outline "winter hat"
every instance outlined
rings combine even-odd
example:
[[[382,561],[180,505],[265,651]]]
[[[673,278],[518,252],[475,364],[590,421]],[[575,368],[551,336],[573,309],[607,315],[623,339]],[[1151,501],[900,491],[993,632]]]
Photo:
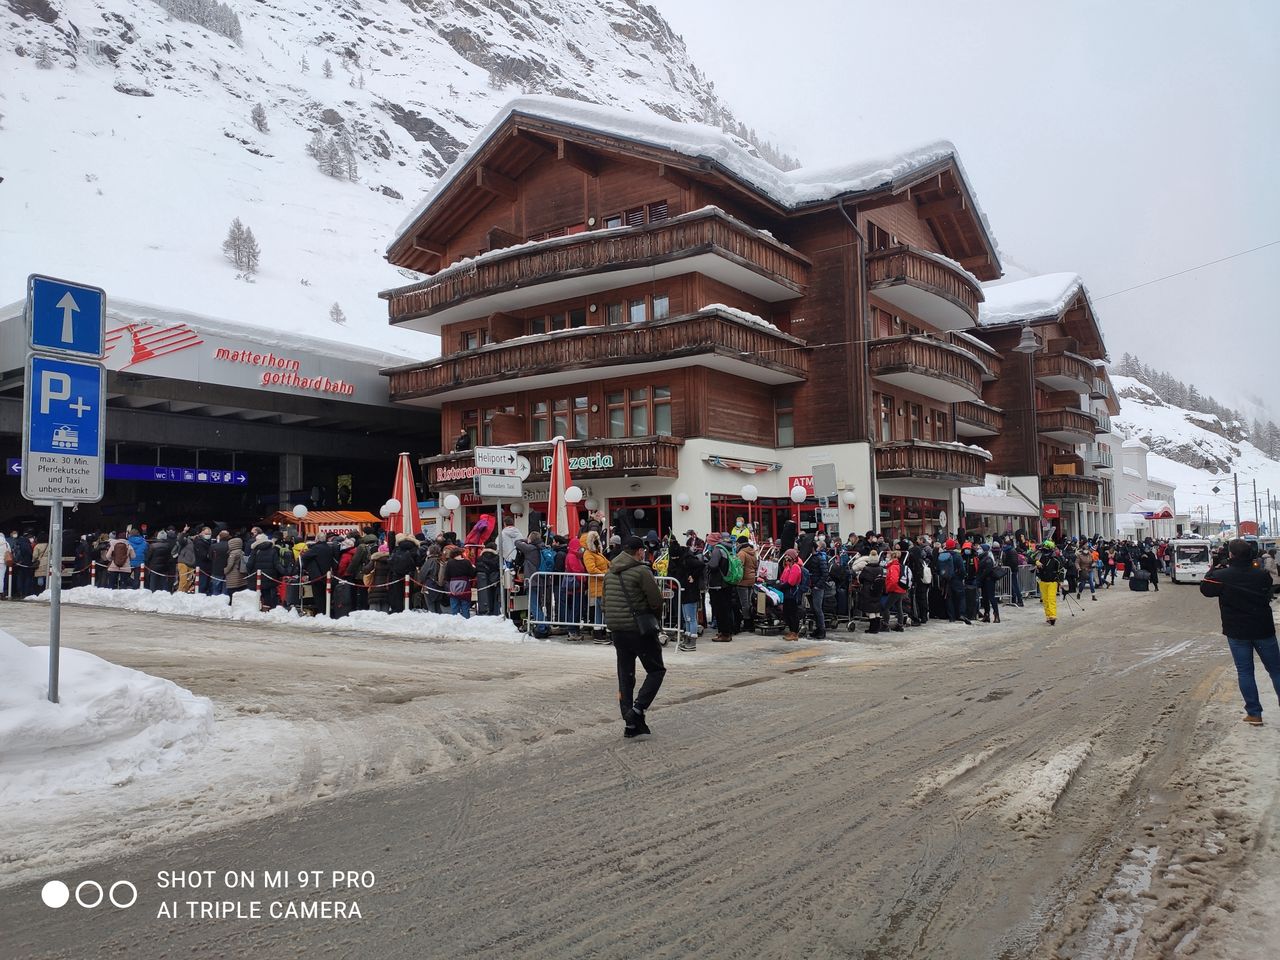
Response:
[[[157,533],[156,540],[159,541],[167,541],[167,536],[166,531],[162,530]]]
[[[954,538],[947,538],[944,544],[944,548],[948,550],[953,550],[956,548],[957,544]]]
[[[631,553],[639,549],[644,546],[644,542],[639,536],[631,535],[621,544],[625,552]]]
[[[256,546],[260,544],[268,542],[268,537],[264,533],[260,533],[253,539],[253,545]],[[163,537],[163,533],[161,536]]]
[[[355,547],[355,541],[349,538],[346,538],[341,543],[341,549],[345,550],[350,549]]]
[[[406,542],[414,542],[414,538],[410,535],[406,533],[397,533],[396,540],[397,545]]]
[[[622,543],[622,539],[620,535],[614,534],[609,537],[608,543],[610,548],[617,547],[621,547]]]
[[[867,554],[869,561],[874,562],[878,561],[879,555],[876,550],[872,550]]]
[[[378,554],[379,553],[385,554],[389,553],[388,543],[385,541],[380,543],[377,549]]]

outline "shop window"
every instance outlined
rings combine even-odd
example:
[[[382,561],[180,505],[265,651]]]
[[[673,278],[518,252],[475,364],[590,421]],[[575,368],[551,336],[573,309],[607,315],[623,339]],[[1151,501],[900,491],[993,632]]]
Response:
[[[606,323],[609,325],[618,325],[622,323],[623,317],[623,305],[620,303],[609,303],[606,308]]]
[[[637,323],[646,321],[646,303],[643,297],[642,298],[629,300],[628,319],[630,323]]]
[[[663,320],[669,316],[669,297],[665,294],[662,294],[653,296],[653,303],[652,320]]]
[[[782,448],[794,446],[794,417],[791,399],[777,401],[775,408],[775,424],[776,446]]]
[[[923,410],[922,405],[913,403],[907,403],[908,417],[908,435],[910,439],[924,439],[925,435],[923,431]]]

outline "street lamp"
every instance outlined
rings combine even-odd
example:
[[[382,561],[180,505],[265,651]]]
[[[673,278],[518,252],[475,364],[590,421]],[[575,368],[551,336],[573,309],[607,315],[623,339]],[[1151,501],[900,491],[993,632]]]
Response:
[[[1037,421],[1036,396],[1034,380],[1034,354],[1040,350],[1041,345],[1030,324],[1024,323],[1019,342],[1013,348],[1014,352],[1022,353],[1026,358],[1028,377],[1030,423],[1029,424],[1029,435],[1033,438],[1038,438]],[[1037,530],[1039,538],[1043,538],[1044,526],[1043,503],[1043,493],[1039,475],[1038,441],[1037,443],[1036,464],[1037,479],[1036,488],[1038,493],[1037,502]]]
[[[752,505],[758,497],[758,488],[753,484],[748,483],[742,486],[741,491],[742,498],[747,504],[747,519],[748,527],[751,527],[751,511]]]

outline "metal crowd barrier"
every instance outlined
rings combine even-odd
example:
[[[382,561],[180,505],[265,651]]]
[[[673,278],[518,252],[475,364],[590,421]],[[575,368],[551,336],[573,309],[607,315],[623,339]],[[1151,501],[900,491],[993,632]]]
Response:
[[[521,595],[528,609],[521,628],[526,634],[562,630],[568,633],[583,633],[607,630],[603,621],[603,588],[599,602],[591,599],[590,581],[600,581],[602,589],[604,574],[584,574],[538,571],[526,580]],[[660,618],[661,641],[664,645],[671,639],[679,639],[681,627],[680,585],[673,577],[655,577],[664,598],[664,607]]]

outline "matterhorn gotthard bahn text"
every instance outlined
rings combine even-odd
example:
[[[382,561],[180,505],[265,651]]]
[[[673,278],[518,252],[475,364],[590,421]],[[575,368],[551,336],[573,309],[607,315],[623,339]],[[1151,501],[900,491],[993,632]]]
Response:
[[[1273,380],[1274,123],[1280,4],[1222,0],[1209,16],[1186,5],[880,2],[855,0],[0,0],[0,959],[705,960],[1273,960],[1280,937],[1279,402]]]

